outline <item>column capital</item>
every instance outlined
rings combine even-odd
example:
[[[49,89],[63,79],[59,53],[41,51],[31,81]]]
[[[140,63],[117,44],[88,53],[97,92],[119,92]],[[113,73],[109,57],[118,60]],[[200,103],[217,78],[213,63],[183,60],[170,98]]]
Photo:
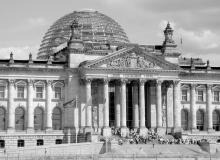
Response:
[[[175,86],[177,86],[180,82],[180,80],[173,80],[174,87]]]
[[[32,79],[28,79],[27,81],[29,86],[32,86],[34,84],[34,80]]]
[[[15,79],[8,79],[9,85],[14,85],[15,83]]]
[[[193,83],[190,84],[191,88],[191,89],[195,89],[197,84]]]
[[[46,81],[47,85],[47,86],[51,86],[53,81],[54,80],[48,80]]]
[[[83,80],[87,83],[90,83],[91,85],[92,79],[90,78],[86,78]]]
[[[156,80],[156,86],[161,86],[161,85],[163,81],[164,80]]]
[[[207,89],[210,90],[211,90],[213,85],[211,84],[207,84]]]
[[[126,84],[128,81],[128,79],[120,79],[121,84]]]
[[[139,83],[140,85],[144,85],[145,84],[147,80],[145,79],[139,79]]]
[[[110,80],[111,79],[105,78],[103,80],[104,84],[108,84]]]

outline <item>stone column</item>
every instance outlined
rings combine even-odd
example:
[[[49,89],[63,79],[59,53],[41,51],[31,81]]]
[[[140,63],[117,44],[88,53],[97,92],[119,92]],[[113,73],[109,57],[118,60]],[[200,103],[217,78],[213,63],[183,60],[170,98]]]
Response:
[[[33,80],[30,80],[29,78],[28,82],[27,101],[27,108],[28,116],[27,129],[28,133],[30,131],[31,133],[34,129],[34,113],[33,98],[33,93],[34,95],[33,86]]]
[[[50,80],[47,81],[46,90],[46,130],[52,130],[52,106],[51,102],[52,98],[52,81]]]
[[[191,89],[190,93],[191,91],[190,95],[191,99],[190,97],[190,103],[191,117],[191,128],[192,132],[196,131],[197,130],[196,113],[196,104],[195,106],[196,102],[196,94],[195,87],[196,89],[196,84],[191,84],[191,88],[190,91]]]
[[[139,97],[140,113],[140,127],[139,131],[140,135],[144,136],[145,135],[147,134],[147,130],[145,122],[145,84],[146,80],[140,79],[139,84]]]
[[[109,126],[109,81],[108,79],[104,79],[104,88],[103,86],[104,90],[104,125],[103,132],[103,136],[111,136],[111,130]]]
[[[122,79],[121,82],[121,136],[124,137],[127,135],[128,131],[126,123],[126,115],[127,117],[126,112],[126,82],[128,82],[124,79]]]
[[[162,82],[161,80],[157,80],[156,83],[156,95],[157,99],[156,97],[157,101],[156,99],[157,109],[157,128],[162,128],[162,103],[161,92],[161,88]]]
[[[121,93],[119,84],[117,83],[116,82],[115,91],[115,126],[116,128],[120,128],[120,118],[121,120],[120,115],[120,111],[121,106],[120,102],[121,104],[120,97]]]
[[[92,102],[91,87],[91,79],[86,79],[86,125],[85,132],[91,132],[92,122],[92,112],[91,108],[92,108],[91,106]]]
[[[181,108],[180,103],[180,93],[181,91],[180,86],[180,82],[181,81],[177,80],[173,82],[174,86],[173,91],[173,95],[174,101],[173,99],[174,115],[174,132],[178,132],[181,131],[181,115],[180,106]]]
[[[15,109],[13,103],[14,105],[13,101],[14,103],[14,85],[15,81],[13,79],[9,79],[8,88],[8,131],[11,132],[9,131],[14,131],[15,127]]]
[[[208,132],[213,132],[214,130],[213,131],[213,126],[212,111],[212,92],[211,88],[212,90],[212,86],[211,84],[207,84],[207,92],[206,94],[207,98],[206,102],[207,100],[206,110],[207,110],[206,114],[207,112],[207,128]]]
[[[132,112],[133,110],[132,114],[133,126],[134,129],[138,129],[139,127],[139,113],[138,98],[138,86],[137,82],[134,82],[132,88],[132,104],[133,102],[132,107]]]

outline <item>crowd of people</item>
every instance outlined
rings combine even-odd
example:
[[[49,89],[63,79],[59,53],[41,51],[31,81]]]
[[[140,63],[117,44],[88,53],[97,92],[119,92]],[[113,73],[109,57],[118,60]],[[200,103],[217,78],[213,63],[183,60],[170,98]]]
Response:
[[[143,136],[139,135],[138,131],[134,129],[130,129],[128,135],[125,137],[121,137],[121,134],[120,129],[114,128],[112,128],[112,135],[114,135],[115,139],[117,139],[119,144],[121,145],[125,143],[134,144],[171,144],[198,144],[201,140],[202,139],[190,138],[185,139],[178,137],[179,138],[175,138],[172,136],[167,137],[165,136],[161,136],[159,135],[153,130],[152,129],[148,130],[148,134],[145,136]],[[202,141],[206,141],[204,138]]]

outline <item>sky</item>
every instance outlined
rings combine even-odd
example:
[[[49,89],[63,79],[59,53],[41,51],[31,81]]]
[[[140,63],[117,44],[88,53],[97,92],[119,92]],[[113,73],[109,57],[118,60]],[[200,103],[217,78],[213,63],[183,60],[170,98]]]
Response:
[[[168,21],[170,22],[174,30],[174,39],[179,48],[182,53],[182,57],[186,57],[203,58],[205,61],[209,59],[212,66],[220,66],[220,0],[144,0],[61,0],[8,0],[0,0],[0,59],[8,59],[10,52],[13,52],[15,59],[27,59],[30,52],[36,57],[42,38],[51,25],[59,18],[71,12],[86,9],[94,9],[116,20],[123,28],[131,42],[140,44],[161,45],[164,39],[163,31]],[[182,45],[180,42],[182,37]]]

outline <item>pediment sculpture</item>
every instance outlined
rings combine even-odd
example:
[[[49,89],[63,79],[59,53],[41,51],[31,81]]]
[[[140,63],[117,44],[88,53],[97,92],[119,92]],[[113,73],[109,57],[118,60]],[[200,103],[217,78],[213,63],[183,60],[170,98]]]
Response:
[[[123,57],[118,58],[108,62],[107,66],[109,67],[120,68],[144,68],[142,69],[147,68],[152,68],[156,69],[157,68],[161,68],[159,67],[153,62],[146,60],[146,58],[142,56],[140,56],[134,53],[130,53],[130,54]]]

